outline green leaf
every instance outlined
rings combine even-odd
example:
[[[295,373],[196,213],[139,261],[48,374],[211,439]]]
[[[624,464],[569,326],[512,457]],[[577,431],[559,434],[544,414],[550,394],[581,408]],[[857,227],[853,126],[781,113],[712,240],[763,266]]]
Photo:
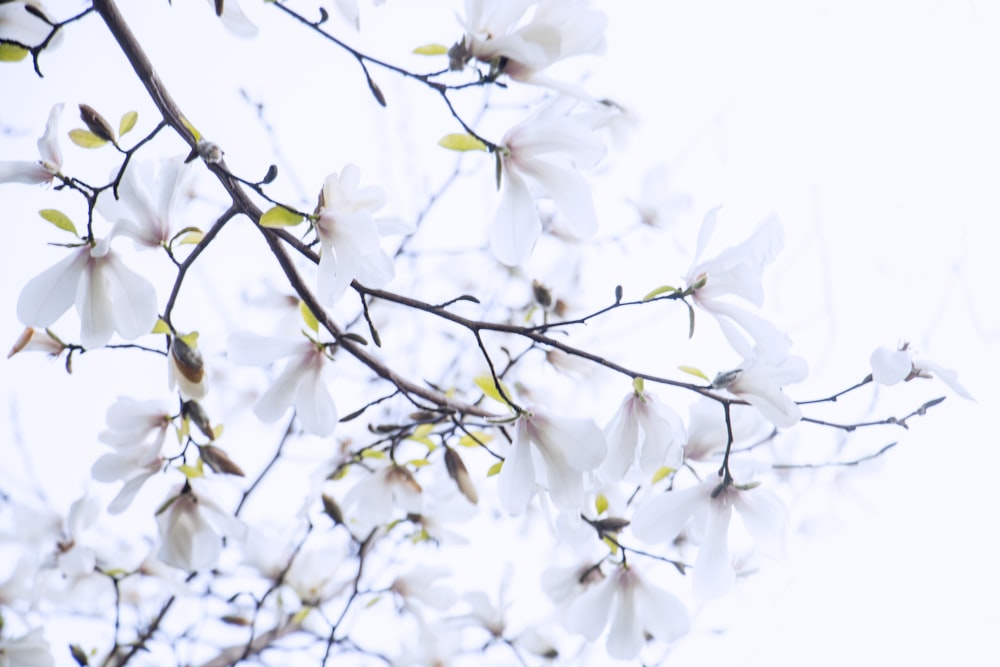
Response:
[[[407,460],[406,464],[414,468],[419,468],[430,464],[430,461],[426,459],[412,459],[408,461]]]
[[[500,403],[507,404],[509,403],[502,397],[511,395],[507,387],[501,382],[500,387],[503,392],[503,396],[494,381],[492,376],[488,375],[484,375],[474,378],[475,384],[479,387],[486,396]]]
[[[385,459],[386,457],[385,453],[379,450],[373,450],[369,449],[362,452],[361,457],[365,459]]]
[[[644,391],[644,379],[641,377],[635,377],[632,383],[635,394],[642,394]]]
[[[204,477],[204,464],[201,458],[199,458],[194,466],[192,466],[185,464],[178,466],[178,469],[189,479]]]
[[[414,54],[431,56],[438,55],[444,55],[448,53],[448,47],[436,43],[432,43],[416,47],[413,51]]]
[[[702,379],[708,382],[710,382],[709,378],[699,369],[692,366],[682,365],[677,367],[678,369],[688,374]]]
[[[75,226],[69,218],[59,210],[53,209],[44,209],[39,211],[39,215],[45,220],[56,226],[58,228],[78,236]]]
[[[157,321],[150,333],[157,334],[171,334],[172,332],[170,328],[164,320],[161,318],[157,320]]]
[[[677,288],[667,285],[663,285],[653,290],[643,297],[642,301],[648,301],[652,299],[665,293],[672,292],[678,292]]]
[[[318,333],[319,324],[316,317],[305,302],[300,300],[299,307],[300,314],[308,328],[314,332]]]
[[[138,113],[135,111],[129,111],[122,116],[119,126],[119,137],[123,136],[135,127],[138,117]]]
[[[420,425],[412,432],[412,437],[417,438],[422,438],[430,434],[433,430],[434,424],[429,423],[425,423]]]
[[[300,610],[295,613],[291,621],[292,624],[301,624],[311,612],[314,608],[310,606],[303,606]]]
[[[304,216],[281,206],[275,206],[270,209],[261,215],[259,223],[262,227],[275,228],[294,226],[299,224],[304,220]]]
[[[480,140],[470,134],[456,133],[446,135],[439,140],[438,145],[450,150],[463,152],[468,151],[488,151],[487,146]]]
[[[663,466],[656,471],[653,475],[651,479],[651,483],[654,484],[664,479],[673,473],[674,469],[667,466]]]
[[[178,245],[186,245],[184,244],[197,245],[204,237],[204,233],[199,230],[195,231],[191,231],[186,233],[177,240]]]
[[[488,469],[487,473],[487,477],[496,476],[501,471],[504,461],[499,461],[494,464]]]
[[[69,137],[73,143],[83,148],[92,149],[99,148],[108,143],[106,140],[87,130],[79,129],[74,129],[69,132]]]
[[[595,500],[595,508],[598,515],[603,514],[608,508],[609,502],[606,496],[602,494],[598,494]]]
[[[197,348],[198,341],[199,337],[199,333],[197,331],[193,331],[180,337],[189,347],[193,348]]]
[[[22,60],[29,54],[30,50],[14,44],[4,43],[0,45],[0,62],[17,62]]]
[[[612,555],[617,555],[618,547],[614,540],[613,541],[610,537],[604,536],[603,540],[609,548]]]
[[[465,447],[476,447],[484,445],[492,440],[493,436],[481,431],[474,431],[470,433],[462,436],[459,440],[458,444]]]

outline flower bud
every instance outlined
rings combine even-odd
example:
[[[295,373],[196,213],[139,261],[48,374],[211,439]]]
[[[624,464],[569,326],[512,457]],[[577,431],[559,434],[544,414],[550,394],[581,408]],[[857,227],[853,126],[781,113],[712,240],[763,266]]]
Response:
[[[115,144],[116,140],[114,131],[108,121],[101,116],[96,110],[89,106],[81,103],[79,107],[81,118],[88,128],[93,134],[106,141]]]
[[[182,404],[182,415],[192,421],[202,434],[210,440],[215,440],[214,430],[207,414],[199,403],[194,400],[188,400]]]
[[[191,382],[196,384],[201,382],[204,377],[204,363],[202,355],[197,349],[190,346],[180,337],[175,337],[172,342],[171,347],[171,354],[177,369],[184,378]]]
[[[53,336],[46,331],[41,331],[28,327],[20,335],[9,352],[6,358],[10,358],[16,354],[23,351],[39,351],[44,352],[53,357],[59,356],[66,347],[64,343]]]
[[[228,474],[236,476],[244,477],[245,475],[241,468],[232,460],[224,450],[213,445],[204,445],[199,447],[199,452],[202,459],[214,472],[221,474]]]
[[[449,447],[445,447],[445,462],[448,474],[453,479],[464,496],[474,505],[478,503],[478,493],[468,473],[463,461],[455,450]]]

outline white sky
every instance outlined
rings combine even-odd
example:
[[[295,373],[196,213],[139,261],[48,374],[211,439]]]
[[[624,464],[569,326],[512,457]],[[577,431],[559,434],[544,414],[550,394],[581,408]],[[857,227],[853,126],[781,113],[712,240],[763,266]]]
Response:
[[[813,397],[861,379],[873,348],[907,339],[926,356],[956,370],[979,403],[966,403],[954,395],[907,431],[889,432],[882,440],[901,444],[870,470],[821,478],[844,489],[834,497],[803,488],[788,563],[771,570],[704,616],[704,627],[727,623],[724,636],[698,635],[679,643],[677,664],[798,665],[977,663],[989,653],[1000,616],[995,603],[1000,587],[995,564],[1000,539],[991,480],[1000,459],[988,413],[995,405],[1000,314],[994,293],[1000,277],[994,253],[1000,209],[996,193],[1000,175],[999,4],[942,0],[938,2],[727,2],[595,3],[609,13],[608,58],[585,62],[588,91],[615,99],[635,113],[642,125],[594,181],[612,193],[597,200],[610,220],[646,168],[663,161],[696,202],[677,234],[690,250],[703,212],[721,202],[733,242],[772,210],[781,217],[789,240],[771,272],[766,311],[791,334],[797,352],[809,360],[813,375],[795,397]],[[433,96],[376,68],[371,71],[390,100],[386,113],[367,101],[363,80],[352,60],[293,29],[280,13],[244,0],[247,11],[264,29],[258,42],[240,42],[220,29],[201,0],[177,0],[139,11],[122,2],[170,90],[204,133],[224,147],[234,171],[261,176],[271,160],[270,142],[235,88],[264,101],[292,169],[279,161],[283,177],[298,178],[310,198],[325,175],[351,160],[398,195],[394,213],[412,211],[452,167],[432,142],[454,128]],[[59,51],[41,56],[46,79],[39,80],[24,65],[0,67],[0,122],[20,135],[0,138],[0,159],[30,159],[52,103],[68,102],[61,130],[76,128],[74,104],[85,101],[114,119],[133,107],[147,123],[154,114],[94,16],[70,29]],[[12,444],[14,428],[29,442],[35,469],[48,478],[54,455],[71,472],[88,469],[105,408],[121,387],[91,389],[103,370],[84,363],[69,382],[57,366],[24,356],[0,363],[0,448],[7,471],[21,466]],[[57,260],[41,243],[59,238],[33,211],[79,205],[65,194],[0,185],[6,240],[0,248],[0,339],[7,346],[19,335],[15,301],[24,282]],[[450,10],[416,9],[402,0],[376,11],[362,0],[362,25],[377,35],[351,39],[391,61],[424,64],[403,54],[420,43],[454,41],[459,32]],[[888,415],[947,392],[943,385],[927,383],[882,393]],[[102,176],[109,169],[63,141],[68,166]],[[181,39],[157,29],[182,12],[190,31]],[[79,481],[46,489],[66,503],[82,491]],[[687,269],[684,263],[648,271],[670,282]],[[386,160],[387,143],[409,134],[406,150]],[[425,183],[407,177],[417,166],[437,176]],[[295,56],[291,69],[277,64],[278,54]],[[478,203],[460,202],[444,205],[475,212]],[[486,125],[497,139],[508,124]],[[163,143],[156,150],[178,152],[179,144]],[[479,178],[469,192],[489,193]],[[294,200],[302,191],[292,185],[284,193]]]

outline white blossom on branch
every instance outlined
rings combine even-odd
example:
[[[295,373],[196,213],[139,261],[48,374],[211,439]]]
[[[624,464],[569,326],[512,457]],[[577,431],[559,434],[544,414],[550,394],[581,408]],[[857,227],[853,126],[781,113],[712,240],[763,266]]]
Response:
[[[149,248],[164,246],[171,238],[181,202],[180,198],[185,194],[193,172],[190,165],[185,163],[181,156],[154,162],[130,163],[123,174],[118,190],[119,199],[109,190],[99,195],[97,207],[102,216],[114,224],[110,236],[124,235],[130,238],[139,246]]]
[[[51,183],[62,170],[62,155],[58,140],[58,123],[65,104],[59,103],[52,107],[44,134],[37,142],[40,160],[35,162],[19,161],[0,161],[0,183],[13,182],[31,184]],[[29,16],[24,9],[25,3],[16,2],[8,4],[0,4],[0,21],[9,16]]]
[[[177,486],[169,494],[163,508],[157,513],[157,520],[160,543],[157,557],[167,565],[187,571],[198,571],[212,568],[217,564],[222,551],[221,540],[223,536],[239,540],[245,536],[246,528],[242,522],[220,507],[207,493],[204,489],[197,491],[192,487],[199,485],[197,480],[189,480],[186,484]]]
[[[965,399],[974,400],[972,396],[958,381],[957,373],[934,362],[915,355],[909,345],[905,344],[895,351],[885,347],[880,347],[873,352],[870,359],[873,381],[889,386],[916,378],[928,378],[937,377],[957,394]]]

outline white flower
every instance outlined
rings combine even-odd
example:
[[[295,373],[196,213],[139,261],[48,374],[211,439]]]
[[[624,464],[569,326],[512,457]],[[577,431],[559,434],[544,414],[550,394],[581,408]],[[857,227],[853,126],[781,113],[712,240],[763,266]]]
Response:
[[[18,338],[7,355],[8,359],[17,354],[24,351],[37,351],[45,353],[52,357],[58,357],[66,347],[65,344],[54,337],[47,331],[43,330],[39,331],[31,327],[27,327]]]
[[[161,544],[156,556],[166,564],[187,571],[196,571],[212,568],[217,564],[221,553],[221,536],[242,540],[246,529],[243,523],[225,511],[204,493],[195,493],[190,483],[175,487],[168,497],[167,505],[157,515],[158,530]]]
[[[333,598],[349,586],[350,576],[339,571],[339,566],[348,561],[350,556],[348,543],[340,539],[340,535],[326,537],[320,542],[312,542],[295,555],[285,577],[285,581],[304,604],[319,605]]]
[[[168,428],[172,422],[170,413],[160,401],[139,401],[129,398],[121,397],[108,409],[106,417],[109,429],[99,434],[98,439],[116,450],[102,456],[92,465],[91,474],[95,480],[103,482],[125,481],[124,485],[108,507],[108,511],[113,514],[121,513],[128,507],[144,483],[161,469],[164,463],[161,451]],[[152,434],[154,439],[147,442],[146,438]]]
[[[176,387],[183,400],[202,400],[208,392],[208,375],[205,371],[203,356],[196,346],[196,336],[190,343],[182,336],[175,336],[171,338],[169,352],[167,359],[167,374],[168,388],[173,391]]]
[[[506,58],[502,72],[517,80],[539,82],[538,73],[561,59],[587,53],[600,53],[604,48],[604,32],[608,21],[603,13],[587,8],[588,3],[575,0],[466,0],[466,34],[462,43],[465,54],[483,62],[496,63]],[[534,9],[528,22],[522,19],[533,5]]]
[[[775,363],[780,362],[787,354],[790,347],[789,339],[761,316],[731,301],[728,297],[736,297],[759,307],[763,304],[762,274],[764,267],[772,261],[780,251],[784,242],[782,227],[776,218],[768,218],[760,223],[751,237],[739,245],[728,248],[713,259],[700,261],[703,253],[715,230],[718,207],[706,215],[699,234],[695,260],[687,275],[688,287],[698,286],[693,293],[694,302],[715,317],[728,341],[739,354],[746,359],[751,353],[751,345],[744,332],[753,340],[758,354]]]
[[[722,406],[718,401],[703,397],[691,405],[689,415],[687,440],[684,446],[684,460],[706,461],[714,454],[720,454],[725,450],[729,437]],[[757,410],[733,405],[730,410],[730,420],[735,442],[749,438],[755,434],[760,434],[764,425],[763,418]]]
[[[780,499],[768,490],[755,486],[741,487],[733,483],[724,484],[718,476],[713,476],[696,485],[685,489],[677,489],[649,498],[638,507],[633,516],[631,530],[638,539],[651,544],[673,541],[692,518],[695,528],[693,536],[699,543],[699,551],[694,566],[693,585],[695,593],[702,599],[711,599],[728,591],[736,580],[728,545],[728,533],[733,507],[738,512],[745,527],[761,551],[772,556],[779,556],[783,550],[783,540],[788,521],[787,511]]]
[[[422,488],[417,482],[410,471],[403,467],[391,464],[357,482],[346,495],[342,504],[343,512],[365,529],[389,523],[394,517],[394,510],[397,506],[407,514],[420,514],[423,506]]]
[[[529,256],[542,230],[542,223],[529,186],[533,186],[552,199],[570,231],[577,236],[589,236],[597,231],[597,221],[589,186],[575,168],[593,166],[605,155],[605,147],[589,125],[578,117],[565,114],[561,105],[548,105],[538,113],[512,128],[505,134],[501,143],[502,189],[501,199],[490,230],[491,246],[496,257],[505,264],[513,266],[523,263]]]
[[[61,102],[51,109],[44,134],[38,141],[40,160],[36,162],[14,161],[0,161],[0,183],[13,182],[33,184],[51,183],[62,167],[62,156],[58,141],[58,122],[64,106]],[[25,3],[12,3],[8,4],[0,4],[0,11],[5,14],[19,10],[26,15],[23,9]]]
[[[253,24],[245,14],[240,6],[238,0],[207,0],[219,17],[223,24],[229,31],[238,36],[247,38],[256,36],[259,32],[257,26]]]
[[[349,164],[340,173],[328,176],[324,185],[319,216],[314,224],[322,249],[318,271],[318,294],[324,301],[332,303],[338,300],[355,278],[367,286],[380,287],[392,280],[394,274],[391,260],[379,245],[379,226],[371,214],[385,204],[385,195],[382,188],[373,186],[359,188],[360,172],[357,166]]]
[[[51,26],[32,12],[28,11],[29,6],[36,12],[45,14],[41,4],[36,0],[16,1],[0,3],[0,39],[12,41],[24,46],[31,47],[41,44],[52,30]]]
[[[736,369],[718,374],[713,383],[713,387],[726,390],[749,403],[776,426],[784,428],[790,427],[797,423],[802,417],[801,411],[796,403],[781,390],[784,385],[804,380],[808,372],[805,360],[797,356],[789,356],[779,363],[772,363],[756,355],[756,350]]]
[[[417,565],[405,574],[396,577],[390,587],[392,591],[403,598],[407,604],[412,600],[417,600],[423,604],[438,610],[444,610],[452,605],[456,597],[454,591],[449,588],[439,585],[439,581],[450,574],[449,568],[442,566],[433,567],[422,565]]]
[[[570,606],[567,624],[570,629],[583,635],[590,641],[595,641],[610,621],[607,643],[608,655],[618,659],[635,659],[646,642],[646,633],[661,641],[672,641],[687,633],[689,626],[687,610],[677,598],[645,581],[633,566],[620,566],[602,581],[589,587]]]
[[[24,635],[14,638],[0,638],[0,667],[54,667],[55,661],[51,654],[49,645],[44,636],[44,628],[36,627]]]
[[[106,239],[92,246],[88,244],[72,250],[69,256],[29,281],[22,290],[17,307],[18,318],[27,326],[50,327],[74,302],[81,321],[81,344],[89,349],[105,346],[116,331],[127,340],[132,340],[150,332],[157,319],[157,296],[152,283],[126,266],[110,248]]]
[[[638,200],[631,202],[637,210],[643,224],[659,228],[669,228],[674,226],[679,215],[690,208],[692,200],[689,194],[677,191],[672,188],[670,170],[664,165],[658,165],[645,172],[641,180]]]
[[[592,420],[555,417],[536,411],[521,413],[515,424],[513,443],[499,474],[498,489],[501,506],[510,514],[521,514],[533,496],[538,485],[547,488],[556,507],[562,510],[575,511],[579,509],[584,493],[583,478],[585,471],[591,471],[601,464],[607,452],[607,446],[603,433]]]
[[[608,446],[608,456],[600,468],[603,475],[612,481],[620,481],[635,460],[638,450],[640,467],[647,472],[654,472],[664,465],[677,470],[683,462],[682,448],[685,437],[684,425],[679,416],[652,394],[637,389],[627,396],[605,430]]]
[[[177,214],[178,197],[185,192],[192,172],[190,165],[185,164],[181,156],[156,162],[149,161],[138,164],[130,163],[123,176],[118,189],[119,199],[109,190],[100,195],[97,207],[103,217],[114,224],[110,236],[125,235],[134,240],[137,246],[157,248],[166,244],[172,236],[173,221]]]
[[[289,360],[270,388],[259,398],[254,407],[254,412],[262,421],[273,422],[280,418],[293,404],[296,414],[306,431],[315,435],[328,436],[334,432],[337,422],[337,412],[324,380],[324,372],[327,367],[328,358],[322,345],[303,337],[295,338],[265,337],[248,332],[238,332],[230,336],[228,343],[228,354],[235,363],[262,366],[284,358]]]
[[[880,347],[874,351],[871,357],[872,377],[878,383],[889,386],[918,377],[925,378],[937,377],[941,380],[958,395],[969,400],[975,400],[969,392],[958,382],[957,373],[953,370],[945,368],[934,362],[915,356],[908,344],[904,344],[899,349],[894,351],[884,347]]]

